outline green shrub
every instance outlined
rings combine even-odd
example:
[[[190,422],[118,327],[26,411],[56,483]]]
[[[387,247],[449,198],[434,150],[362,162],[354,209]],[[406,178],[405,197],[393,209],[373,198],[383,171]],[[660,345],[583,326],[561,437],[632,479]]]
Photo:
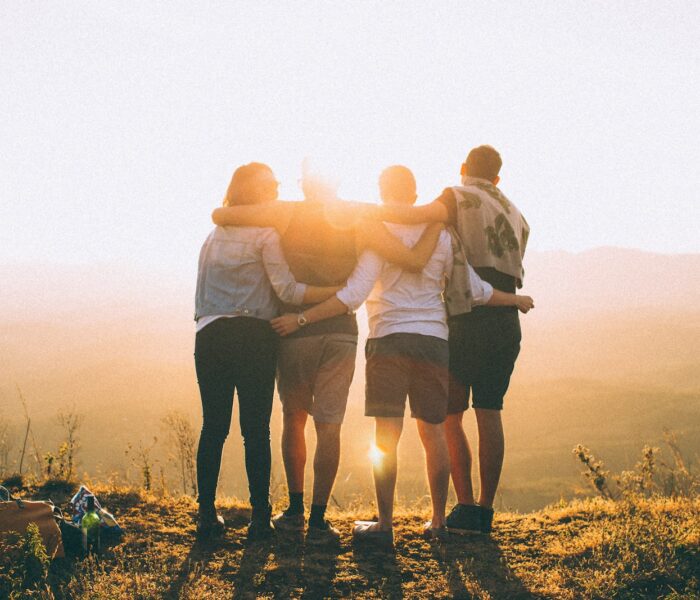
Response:
[[[50,561],[37,526],[33,523],[28,525],[24,536],[14,532],[0,539],[0,596],[12,600],[29,597],[51,597],[52,595],[48,589],[47,584]]]

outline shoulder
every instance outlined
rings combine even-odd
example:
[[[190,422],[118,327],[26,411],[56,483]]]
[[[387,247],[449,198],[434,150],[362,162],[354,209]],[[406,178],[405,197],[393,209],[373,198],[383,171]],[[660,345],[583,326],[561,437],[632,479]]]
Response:
[[[446,203],[450,203],[454,202],[456,198],[455,189],[452,187],[444,188],[440,195],[434,200],[436,201]]]

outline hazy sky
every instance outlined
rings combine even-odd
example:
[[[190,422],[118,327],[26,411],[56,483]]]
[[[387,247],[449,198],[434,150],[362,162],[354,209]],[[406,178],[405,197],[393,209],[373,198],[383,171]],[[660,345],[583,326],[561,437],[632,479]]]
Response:
[[[297,181],[303,156],[315,157],[342,180],[341,196],[375,201],[377,176],[384,165],[404,163],[416,172],[421,201],[431,200],[446,186],[458,183],[458,168],[470,147],[487,142],[497,147],[503,155],[502,189],[519,205],[532,226],[532,248],[575,250],[609,244],[665,252],[699,252],[700,66],[700,5],[696,2],[360,2],[253,2],[192,3],[0,2],[0,262],[40,259],[59,262],[130,261],[147,267],[191,270],[209,225],[210,210],[220,203],[234,166],[253,160],[268,162],[281,180],[283,197],[299,197]]]

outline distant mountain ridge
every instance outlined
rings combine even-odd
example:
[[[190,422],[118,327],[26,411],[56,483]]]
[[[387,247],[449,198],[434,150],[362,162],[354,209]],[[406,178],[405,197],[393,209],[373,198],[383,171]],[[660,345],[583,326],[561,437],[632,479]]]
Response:
[[[700,297],[700,253],[671,255],[650,253],[645,251],[610,247],[602,247],[578,253],[559,251],[536,252],[528,253],[525,258],[526,273],[524,291],[534,296],[538,308],[545,308],[549,316],[560,316],[577,311],[613,312],[622,309],[640,309],[653,307],[680,308],[688,309],[694,306]]]
[[[526,274],[523,292],[535,296],[540,315],[561,317],[574,311],[633,309],[652,307],[691,307],[700,296],[700,253],[674,255],[611,247],[602,247],[576,253],[565,251],[532,251],[527,253],[525,261]],[[110,311],[127,312],[135,305],[145,308],[158,307],[162,310],[191,313],[196,275],[194,257],[192,263],[183,269],[165,271],[149,270],[141,264],[103,264],[87,266],[25,263],[0,265],[0,279],[3,283],[0,306],[12,321],[17,317],[39,320],[53,313],[81,312],[109,307]]]

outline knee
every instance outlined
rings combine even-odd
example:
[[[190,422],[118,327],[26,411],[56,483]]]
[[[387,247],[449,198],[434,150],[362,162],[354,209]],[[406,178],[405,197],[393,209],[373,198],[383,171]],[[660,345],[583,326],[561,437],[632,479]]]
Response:
[[[205,422],[201,431],[201,440],[206,440],[215,443],[223,444],[225,441],[229,433],[228,428],[214,422],[210,423]]]
[[[249,424],[242,426],[241,431],[245,444],[264,442],[270,443],[270,432],[269,423],[259,423],[257,424]]]
[[[319,447],[335,447],[340,445],[340,436],[341,428],[340,424],[316,423],[317,443]]]
[[[283,412],[283,426],[285,432],[295,432],[293,433],[303,432],[305,428],[307,417],[307,413],[304,411]]]

